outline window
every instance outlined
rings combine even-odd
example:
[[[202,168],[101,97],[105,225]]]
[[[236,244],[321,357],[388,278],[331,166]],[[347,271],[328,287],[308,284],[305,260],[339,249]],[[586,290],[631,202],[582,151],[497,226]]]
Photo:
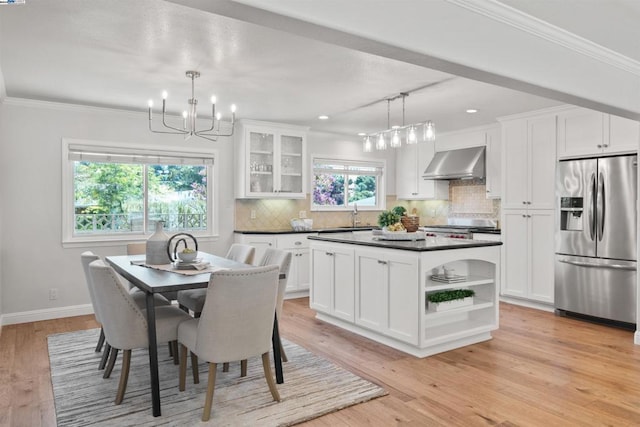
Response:
[[[211,179],[213,175],[214,154],[207,154],[130,148],[92,144],[85,141],[70,142],[66,140],[64,144],[66,175],[63,215],[66,241],[130,239],[136,235],[143,236],[152,232],[157,220],[165,221],[165,229],[172,233],[183,232],[195,234],[212,234],[213,214]]]
[[[383,177],[384,163],[381,161],[357,161],[326,158],[313,158],[313,173],[311,210],[352,210],[355,204],[360,208],[375,210],[384,209],[385,204],[384,200]]]

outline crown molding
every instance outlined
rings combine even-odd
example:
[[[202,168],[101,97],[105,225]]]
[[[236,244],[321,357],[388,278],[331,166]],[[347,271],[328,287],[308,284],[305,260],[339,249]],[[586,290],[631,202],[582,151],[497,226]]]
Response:
[[[33,108],[44,108],[67,111],[78,112],[96,112],[128,115],[134,117],[146,116],[147,112],[140,112],[128,110],[112,108],[91,106],[79,104],[74,104],[41,100],[25,98],[7,97],[2,100],[3,105]]]
[[[530,34],[601,62],[636,75],[640,75],[640,62],[591,41],[554,25],[525,13],[502,3],[497,0],[445,0],[450,3],[497,21],[511,26],[519,30]]]

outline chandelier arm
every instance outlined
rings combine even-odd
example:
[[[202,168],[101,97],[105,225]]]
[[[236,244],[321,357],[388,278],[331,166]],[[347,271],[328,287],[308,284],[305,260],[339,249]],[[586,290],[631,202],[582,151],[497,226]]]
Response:
[[[166,131],[154,130],[152,127],[152,120],[150,119],[148,123],[149,123],[149,130],[154,133],[174,134],[185,134],[185,132],[181,130],[173,131]]]
[[[162,124],[167,128],[177,131],[176,133],[185,134],[189,133],[189,132],[183,129],[176,128],[171,126],[167,124],[165,120],[165,115],[163,111],[163,117]]]
[[[218,135],[211,135],[203,134],[199,132],[195,132],[192,134],[201,138],[206,139],[210,141],[217,142],[217,139]]]

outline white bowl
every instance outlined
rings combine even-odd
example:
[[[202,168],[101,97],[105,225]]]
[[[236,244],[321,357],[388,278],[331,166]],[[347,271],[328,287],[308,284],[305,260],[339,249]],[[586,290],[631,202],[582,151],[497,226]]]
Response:
[[[178,252],[178,258],[183,262],[192,262],[196,259],[197,255],[197,252],[183,253],[185,252]]]

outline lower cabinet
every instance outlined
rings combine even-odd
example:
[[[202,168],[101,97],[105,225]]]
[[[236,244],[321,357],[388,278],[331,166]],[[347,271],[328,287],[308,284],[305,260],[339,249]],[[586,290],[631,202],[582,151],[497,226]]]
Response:
[[[243,234],[235,233],[235,243],[246,244],[254,247],[256,251],[254,258],[254,264],[257,265],[263,257],[265,252],[269,248],[276,248],[276,236],[272,234]]]
[[[359,325],[407,343],[417,345],[419,341],[419,307],[420,297],[419,290],[416,285],[419,281],[418,259],[415,255],[411,256],[405,256],[388,251],[362,250],[356,250],[355,255],[356,275],[356,312],[355,323]]]
[[[503,269],[501,295],[522,298],[534,301],[552,304],[554,300],[554,210],[503,210],[502,234],[503,238],[502,263]]]
[[[354,321],[355,280],[354,275],[354,250],[349,248],[326,244],[314,244],[311,250],[311,275],[312,285],[310,289],[310,307],[318,311],[350,322]]]

